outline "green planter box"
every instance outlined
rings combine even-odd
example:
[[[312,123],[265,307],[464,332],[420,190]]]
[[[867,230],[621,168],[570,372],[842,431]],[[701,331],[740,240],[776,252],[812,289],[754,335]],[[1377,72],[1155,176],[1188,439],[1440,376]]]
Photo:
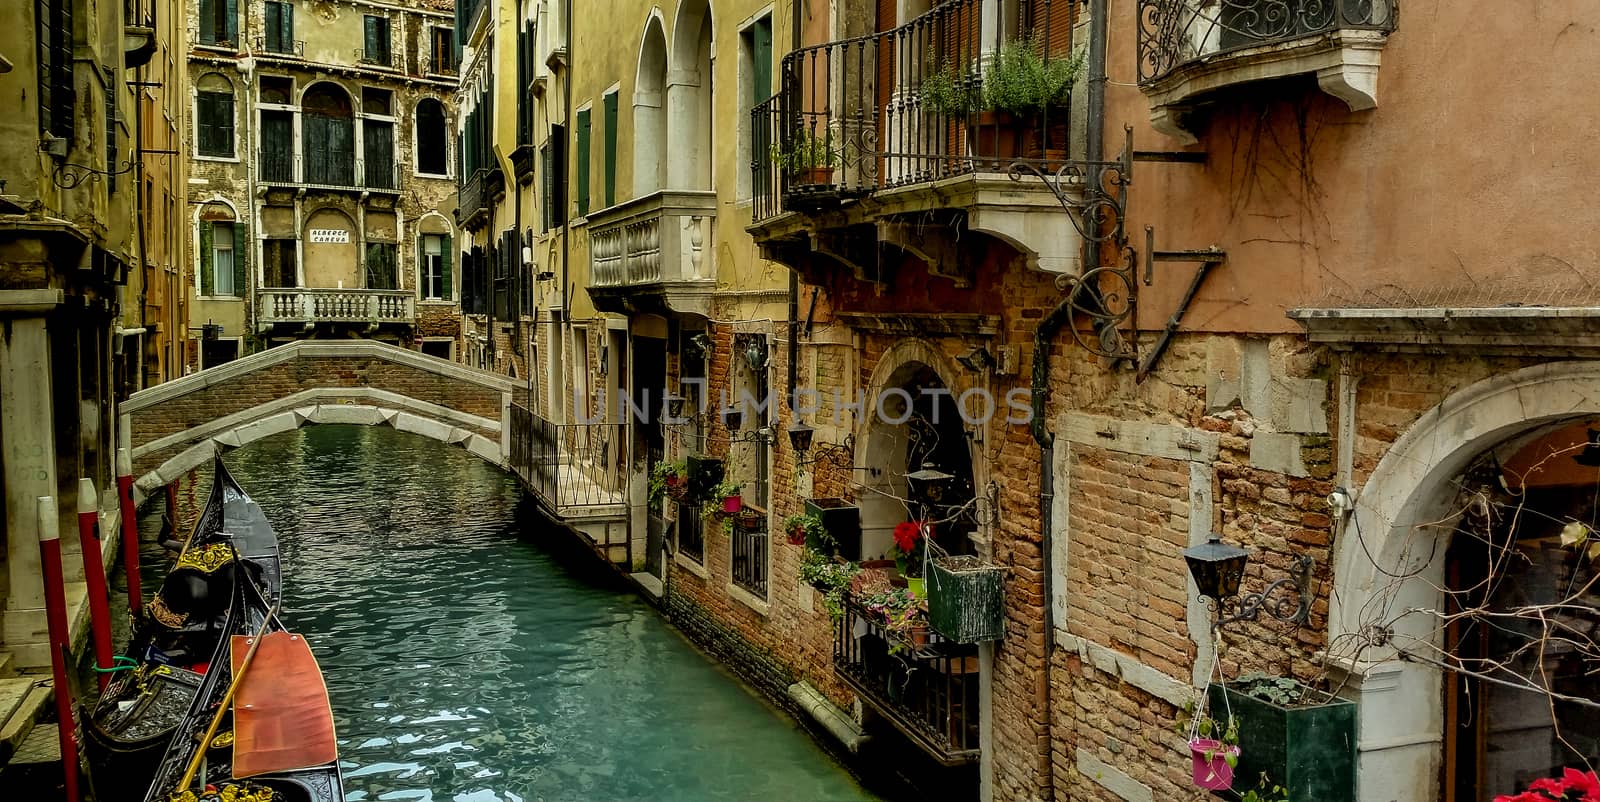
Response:
[[[973,643],[1002,639],[1004,630],[1004,607],[1003,568],[983,562],[974,557],[960,556],[936,559],[928,564],[927,583],[928,618],[931,628],[947,639],[962,643]]]
[[[861,557],[861,534],[859,508],[847,500],[836,498],[815,498],[804,501],[807,513],[817,517],[838,545],[835,553],[851,561],[859,561]]]
[[[1356,704],[1307,688],[1304,696],[1322,703],[1290,708],[1252,697],[1235,688],[1212,684],[1208,689],[1211,716],[1222,722],[1230,709],[1238,724],[1240,753],[1235,773],[1234,791],[1241,792],[1255,788],[1263,772],[1275,783],[1288,789],[1288,802],[1355,802]]]
[[[724,460],[697,455],[689,455],[686,459],[686,481],[689,500],[699,502],[706,500],[713,489],[722,482],[725,476]]]

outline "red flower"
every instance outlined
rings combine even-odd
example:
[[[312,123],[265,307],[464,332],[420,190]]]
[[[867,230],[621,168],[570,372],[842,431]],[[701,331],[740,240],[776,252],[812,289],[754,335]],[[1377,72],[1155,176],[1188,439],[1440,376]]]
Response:
[[[1495,798],[1494,802],[1550,802],[1554,800],[1568,800],[1571,793],[1576,792],[1583,794],[1577,802],[1600,802],[1600,780],[1593,771],[1585,772],[1570,768],[1565,768],[1562,779],[1544,778],[1534,781],[1530,786],[1528,791],[1515,795],[1502,795]]]
[[[910,553],[922,536],[921,527],[917,522],[908,521],[897,524],[893,531],[893,537],[897,548],[903,553]]]

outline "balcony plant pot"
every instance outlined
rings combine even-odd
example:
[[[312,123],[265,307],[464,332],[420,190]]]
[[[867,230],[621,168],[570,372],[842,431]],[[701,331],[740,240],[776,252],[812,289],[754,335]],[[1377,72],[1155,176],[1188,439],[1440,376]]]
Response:
[[[706,499],[712,490],[723,481],[725,474],[725,465],[723,460],[699,455],[689,455],[686,459],[686,469],[687,495],[690,500],[697,501]]]
[[[732,515],[740,512],[742,508],[742,498],[739,496],[727,496],[722,499],[722,508],[723,512]]]
[[[687,479],[682,476],[673,476],[666,479],[665,486],[665,493],[672,501],[681,503],[689,500],[689,492]]]
[[[926,595],[928,606],[928,617],[931,627],[943,637],[959,643],[974,643],[1001,639],[1004,633],[1004,592],[1003,569],[970,556],[955,556],[932,559],[928,564]]]
[[[787,532],[787,544],[798,546],[807,544],[807,535],[803,526],[791,526]]]
[[[764,533],[766,529],[767,517],[765,513],[754,508],[742,508],[734,513],[734,524],[736,529],[746,533]]]
[[[837,544],[834,553],[851,561],[859,561],[861,557],[861,536],[859,507],[842,498],[814,498],[805,501],[806,512],[819,518],[825,529]],[[823,544],[807,544],[817,548]]]
[[[1249,695],[1249,685],[1210,685],[1208,695],[1212,710],[1230,709],[1238,724],[1240,755],[1236,770],[1243,777],[1259,777],[1264,771],[1275,783],[1289,789],[1288,802],[1354,802],[1356,704],[1288,680],[1298,694],[1298,700],[1283,704]]]
[[[1236,758],[1242,750],[1238,745],[1226,746],[1215,739],[1195,738],[1189,741],[1192,760],[1192,776],[1194,784],[1201,789],[1213,791],[1226,791],[1232,788],[1234,773],[1234,768],[1226,761],[1230,755]]]
[[[1010,112],[986,110],[975,114],[967,125],[969,155],[982,167],[1003,168],[1018,157],[1017,130],[1018,118]]]
[[[830,166],[804,168],[794,176],[795,186],[806,187],[823,187],[832,185],[834,168]]]

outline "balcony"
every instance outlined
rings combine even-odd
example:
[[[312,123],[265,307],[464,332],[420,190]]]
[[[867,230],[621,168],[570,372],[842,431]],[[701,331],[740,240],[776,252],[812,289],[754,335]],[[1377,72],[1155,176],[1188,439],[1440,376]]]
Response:
[[[954,224],[1002,239],[1024,254],[1031,267],[1055,273],[1077,272],[1082,239],[1061,217],[1063,203],[1082,205],[1086,187],[1102,177],[1102,165],[1086,165],[1070,156],[1083,150],[1083,126],[1070,114],[1074,77],[1064,77],[1049,100],[1024,112],[1003,110],[988,86],[995,86],[1007,53],[1027,53],[1047,68],[1080,72],[1082,44],[1073,40],[1078,5],[1070,0],[1038,0],[1033,21],[1014,38],[1003,38],[982,15],[986,0],[945,0],[928,12],[892,30],[806,47],[784,57],[779,93],[753,110],[752,135],[755,237],[764,245],[822,250],[859,269],[875,261],[875,250],[855,255],[828,244],[835,234],[871,236],[914,253],[929,265],[954,265],[954,239],[909,232],[908,223],[935,216],[945,232]]]
[[[479,168],[468,177],[465,182],[458,186],[458,196],[456,214],[458,224],[469,229],[476,229],[487,221],[488,213],[496,198],[504,194],[504,175],[500,169]]]
[[[370,50],[358,48],[352,52],[357,63],[364,66],[388,68],[392,67],[391,52],[387,49],[380,49]]]
[[[626,516],[625,493],[629,483],[626,471],[625,429],[622,423],[555,423],[519,405],[513,404],[511,410],[510,466],[544,507],[563,520]]]
[[[979,727],[979,690],[981,682],[977,646],[953,643],[932,635],[928,644],[918,647],[900,642],[863,608],[855,597],[846,597],[844,618],[835,628],[834,660],[835,672],[858,696],[942,765],[958,765],[978,761],[980,754]]]
[[[414,292],[403,290],[288,288],[259,290],[257,294],[257,320],[259,329],[264,330],[276,324],[298,324],[308,328],[320,324],[365,324],[372,330],[384,325],[413,325],[416,319]]]
[[[712,240],[712,227],[716,212],[716,195],[711,192],[661,191],[589,215],[590,259],[590,297],[601,311],[624,313],[636,311],[669,312],[709,315],[715,265],[707,246]]]
[[[1397,0],[1139,0],[1138,78],[1141,88],[1151,102],[1153,127],[1189,145],[1197,141],[1189,127],[1189,115],[1207,96],[1229,87],[1285,77],[1312,75],[1321,89],[1345,102],[1352,111],[1376,107],[1378,67],[1387,35],[1395,29],[1398,13]]]
[[[281,40],[275,37],[271,38],[258,36],[253,39],[255,50],[265,55],[274,56],[304,58],[305,40]]]
[[[309,160],[277,150],[264,150],[258,160],[258,180],[269,186],[356,191],[370,191],[383,194],[398,194],[399,190],[397,171],[392,163],[370,163],[365,160],[351,158],[346,154],[314,152]]]

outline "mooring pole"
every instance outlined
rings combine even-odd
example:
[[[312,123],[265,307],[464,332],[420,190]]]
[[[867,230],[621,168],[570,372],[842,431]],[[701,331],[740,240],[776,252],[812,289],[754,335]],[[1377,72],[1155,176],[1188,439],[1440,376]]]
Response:
[[[118,472],[117,483],[121,516],[121,547],[128,590],[128,601],[131,615],[137,620],[142,608],[142,588],[140,579],[138,529],[133,494],[133,482],[131,458],[128,448],[124,446],[118,449]]]
[[[59,531],[58,506],[53,496],[37,497],[37,514],[45,591],[46,613],[54,687],[54,697],[58,718],[58,737],[63,766],[67,802],[79,802],[78,756],[73,705],[68,678],[67,651],[70,647]]]
[[[104,690],[110,679],[110,670],[113,664],[108,591],[98,526],[97,493],[92,480],[82,477],[79,481],[78,502],[78,518],[81,546],[91,619],[92,635],[100,690]]]

